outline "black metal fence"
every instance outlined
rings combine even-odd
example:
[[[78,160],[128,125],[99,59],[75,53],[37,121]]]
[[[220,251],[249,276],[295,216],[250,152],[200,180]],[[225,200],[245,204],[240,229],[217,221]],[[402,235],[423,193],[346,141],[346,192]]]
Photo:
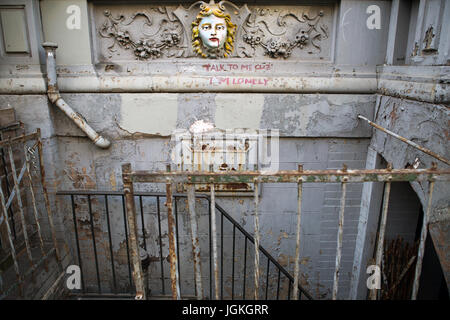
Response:
[[[84,296],[115,297],[134,297],[135,291],[132,275],[132,261],[130,257],[130,243],[126,213],[124,193],[119,191],[61,191],[56,194],[63,197],[70,202],[76,254],[75,261],[80,266],[82,287],[76,294]],[[249,257],[253,251],[249,246],[254,246],[255,238],[249,233],[219,205],[215,202],[215,208],[220,214],[220,233],[220,259],[220,299],[247,299],[252,298],[249,288],[252,275],[254,266]],[[158,192],[135,192],[136,214],[136,220],[140,220],[141,228],[140,246],[146,251],[148,246],[145,229],[144,217],[146,213],[144,202],[150,198],[156,200],[156,205],[158,258],[153,258],[152,262],[159,264],[159,274],[160,284],[155,293],[155,288],[150,285],[151,293],[149,299],[153,296],[170,298],[167,282],[170,278],[164,267],[165,259],[163,252],[163,233],[161,221],[164,213],[162,209],[161,200],[166,198],[166,193]],[[291,299],[294,279],[288,271],[260,245],[259,250],[265,260],[264,282],[261,286],[261,297],[268,299]],[[114,239],[118,236],[112,229],[110,203],[112,199],[121,203],[121,222],[124,233],[126,253],[126,259],[125,266],[119,266],[126,270],[127,285],[118,285],[118,265],[113,246]],[[208,234],[206,256],[209,287],[208,299],[213,299],[214,277],[212,251],[212,235],[211,216],[208,214]],[[174,204],[175,226],[179,275],[184,262],[180,257],[180,227],[179,220],[181,199],[186,199],[188,195],[176,193],[173,197]],[[80,208],[85,203],[87,208],[86,233],[90,239],[83,239],[91,242],[89,250],[92,254],[83,254],[80,243]],[[95,211],[100,214],[100,218],[106,225],[106,232],[98,232],[98,225],[95,221],[92,205],[93,200],[102,202],[100,210]],[[202,201],[204,206],[211,212],[211,200],[209,196],[202,194],[195,194],[197,201]],[[107,242],[108,257],[99,258],[98,246],[99,242]],[[313,299],[306,290],[299,285],[299,298]],[[90,271],[86,270],[85,263],[93,258],[95,267]],[[224,262],[231,271],[229,277],[224,277]],[[95,281],[87,281],[88,272],[95,272]],[[106,287],[101,285],[105,279],[112,285]],[[182,291],[186,292],[194,288],[184,288],[180,285]],[[195,297],[186,294],[182,294],[182,298]],[[117,219],[120,215],[116,215],[115,229],[117,230]],[[149,261],[141,261],[144,268]],[[231,230],[231,234],[227,234],[223,229]],[[105,268],[105,263],[109,264],[110,268]],[[243,249],[243,255],[237,252]],[[224,293],[225,285],[229,289]],[[203,256],[206,251],[202,249]],[[101,267],[100,260],[104,262]]]

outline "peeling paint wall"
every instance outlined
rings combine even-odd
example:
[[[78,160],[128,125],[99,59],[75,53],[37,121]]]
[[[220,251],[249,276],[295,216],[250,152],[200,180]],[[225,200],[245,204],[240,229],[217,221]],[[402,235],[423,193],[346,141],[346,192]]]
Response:
[[[447,130],[449,122],[449,111],[447,105],[427,103],[381,95],[378,98],[375,122],[386,128],[435,152],[448,159],[450,157]],[[394,168],[403,168],[410,167],[418,160],[418,168],[430,168],[435,161],[440,169],[449,169],[447,165],[416,149],[380,131],[375,130],[371,139],[370,148],[374,150],[384,159],[392,164]],[[430,223],[448,223],[449,217],[449,184],[445,182],[436,182],[433,194],[432,205],[429,219]],[[356,273],[355,280],[351,282],[354,288],[358,287],[358,291],[353,291],[352,298],[364,299],[366,294],[365,283],[366,279],[363,273],[370,263],[367,257],[357,264],[361,266],[361,274]],[[372,231],[373,235],[362,242],[358,242],[359,250],[370,252],[374,249],[376,225],[370,230],[364,231],[363,227],[366,222],[360,217],[359,236]],[[422,208],[427,208],[428,188],[428,183],[413,182],[411,186],[420,201]],[[370,211],[370,219],[378,219],[379,211],[375,210]],[[448,282],[448,270],[445,263],[441,261],[444,273]],[[353,268],[357,269],[356,263]]]
[[[122,102],[120,108],[120,128],[131,133],[138,133],[151,134],[163,136],[170,136],[176,127],[178,101],[177,100],[177,94],[160,94],[156,95],[134,94],[122,94],[121,97]]]
[[[105,17],[104,9],[127,12],[152,6],[138,2],[128,7],[114,1],[41,1],[23,0],[29,21],[30,54],[2,55],[0,62],[0,107],[13,106],[29,132],[38,127],[42,129],[48,182],[58,222],[58,237],[66,250],[66,263],[77,263],[71,207],[68,197],[54,197],[55,190],[122,190],[121,163],[130,162],[134,170],[163,170],[170,161],[170,136],[174,129],[188,129],[195,121],[202,120],[222,129],[278,129],[280,133],[279,169],[296,169],[299,162],[307,169],[336,169],[347,163],[349,168],[363,168],[372,165],[373,155],[380,154],[397,168],[403,168],[418,156],[424,166],[429,166],[431,159],[373,129],[356,118],[360,114],[443,155],[448,158],[448,65],[449,36],[442,33],[437,52],[424,51],[412,57],[414,39],[423,41],[425,26],[415,26],[417,0],[412,4],[410,18],[399,14],[394,1],[323,1],[324,23],[328,28],[321,38],[322,51],[310,49],[295,52],[292,57],[275,59],[260,52],[252,57],[234,56],[226,60],[203,59],[187,56],[137,61],[133,52],[122,47],[113,52],[107,51],[112,39],[104,39],[98,34]],[[329,300],[335,261],[338,207],[340,195],[339,186],[331,184],[306,184],[301,249],[301,283],[316,298]],[[291,185],[264,185],[261,190],[260,221],[263,246],[285,267],[292,272],[295,241],[296,187]],[[353,184],[348,190],[344,231],[344,243],[339,298],[365,298],[365,261],[355,259],[355,253],[369,252],[376,232],[372,224],[368,230],[361,230],[361,209],[376,190]],[[70,119],[48,102],[42,65],[42,40],[57,41],[58,83],[64,100],[94,128],[113,142],[109,150],[98,149]],[[130,287],[121,199],[111,199],[109,204],[118,287],[123,291]],[[103,199],[97,198],[92,202],[102,287],[106,291],[115,289],[110,277],[112,272]],[[160,293],[156,205],[155,200],[144,200],[146,238],[152,263],[150,267],[152,292]],[[86,198],[80,197],[77,211],[82,255],[91,289],[95,292],[96,276]],[[182,293],[193,294],[193,271],[185,203],[179,200]],[[251,234],[253,229],[253,205],[249,198],[224,198],[216,200]],[[448,185],[438,184],[436,188],[433,219],[439,220],[448,213]],[[81,12],[81,28],[68,30],[64,26],[69,14],[65,11],[69,2],[79,5]],[[207,227],[207,206],[198,201],[201,247],[208,249]],[[367,29],[368,5],[379,5],[381,14],[381,29]],[[161,202],[164,268],[168,267],[167,225],[165,207]],[[224,277],[230,281],[230,251],[225,252]],[[136,185],[135,190],[162,191],[162,185]],[[426,186],[412,184],[421,201],[425,203]],[[300,4],[310,13],[316,12],[320,6],[311,1]],[[415,65],[397,66],[395,60],[384,64],[391,49],[393,58]],[[208,255],[202,257],[204,281],[208,282]],[[408,30],[404,40],[391,36],[397,29]],[[362,268],[357,278],[352,280],[355,262]],[[432,5],[443,4],[443,12],[448,13],[450,4],[435,0]],[[232,230],[225,225],[225,244],[229,243]],[[291,6],[299,10],[295,1],[286,1],[285,11]],[[276,290],[276,275],[271,275],[271,291]],[[242,257],[243,244],[241,240],[236,255]],[[11,1],[0,0],[0,6],[9,5]],[[449,21],[440,21],[443,31]],[[286,295],[288,288],[283,284],[282,295]],[[229,281],[223,290],[230,292]],[[266,21],[275,21],[272,14]],[[260,5],[255,0],[250,7]]]

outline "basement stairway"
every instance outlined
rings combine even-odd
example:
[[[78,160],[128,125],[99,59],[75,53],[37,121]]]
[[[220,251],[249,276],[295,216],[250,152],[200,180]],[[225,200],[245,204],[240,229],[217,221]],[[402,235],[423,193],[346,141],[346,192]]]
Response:
[[[70,297],[80,299],[117,298],[122,299],[133,298],[135,293],[131,273],[128,237],[124,231],[127,227],[125,217],[124,194],[119,191],[63,191],[56,193],[62,198],[63,210],[69,210],[68,216],[73,215],[72,230],[76,231],[73,238],[74,262],[82,265],[83,289],[72,291]],[[142,250],[141,259],[146,277],[148,299],[171,299],[167,228],[167,214],[164,204],[166,194],[162,192],[135,192],[136,214],[139,241]],[[254,298],[254,237],[216,202],[217,222],[217,234],[220,298],[226,300]],[[194,271],[189,224],[187,220],[187,195],[177,192],[174,196],[174,211],[176,223],[176,237],[181,297],[188,300],[195,299]],[[260,274],[259,295],[260,299],[281,300],[292,299],[294,278],[266,249],[260,246]],[[205,299],[213,299],[215,290],[212,252],[210,207],[211,201],[208,195],[196,193],[196,207],[199,223],[199,239],[201,250],[202,282]],[[299,285],[299,299],[313,299],[303,286]],[[300,283],[303,278],[300,272]]]

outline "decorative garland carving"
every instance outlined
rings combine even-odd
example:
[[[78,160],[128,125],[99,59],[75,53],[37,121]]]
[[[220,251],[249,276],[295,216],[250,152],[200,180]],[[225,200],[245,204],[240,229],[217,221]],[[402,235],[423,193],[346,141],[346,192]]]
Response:
[[[140,36],[132,36],[125,28],[135,22],[138,17],[143,17],[145,20],[143,26],[149,27],[153,25],[153,21],[152,16],[144,12],[138,12],[134,14],[128,19],[121,13],[116,19],[109,10],[104,11],[104,14],[107,18],[99,32],[101,37],[114,39],[108,50],[114,53],[116,44],[125,49],[134,51],[137,60],[142,60],[158,58],[163,56],[170,57],[176,56],[179,57],[184,55],[184,47],[182,46],[183,38],[183,32],[181,24],[175,17],[171,17],[166,8],[159,8],[154,10],[160,15],[158,29],[157,33],[149,34],[142,31]]]
[[[245,43],[249,44],[252,49],[251,51],[243,49],[242,54],[247,57],[254,57],[257,45],[263,47],[265,50],[264,54],[272,58],[277,58],[281,57],[286,59],[291,56],[293,49],[297,47],[303,49],[310,45],[316,49],[316,52],[321,52],[320,41],[328,38],[329,34],[328,28],[325,24],[319,25],[320,20],[324,16],[324,12],[320,11],[316,16],[311,17],[304,12],[301,17],[289,12],[279,12],[277,19],[277,26],[281,27],[281,32],[274,32],[263,18],[270,13],[270,9],[257,9],[251,14],[243,28],[245,32],[242,37]],[[301,26],[295,35],[295,38],[288,40],[282,38],[287,32],[285,19],[292,16]],[[315,51],[309,51],[310,55]]]
[[[251,11],[245,5],[240,8],[227,1],[222,1],[218,4],[210,3],[221,10],[224,15],[228,15],[228,28],[232,27],[232,33],[227,35],[227,42],[221,47],[214,51],[208,46],[201,48],[202,43],[198,36],[199,12],[207,6],[203,1],[199,1],[187,8],[180,6],[176,9],[165,7],[154,8],[144,11],[139,11],[127,16],[120,13],[114,16],[109,9],[102,12],[106,19],[99,28],[99,33],[102,38],[111,39],[112,43],[106,47],[111,55],[120,49],[133,51],[136,59],[141,60],[176,57],[191,57],[200,56],[206,58],[222,58],[229,57],[252,58],[258,55],[264,55],[274,59],[291,57],[295,49],[304,50],[309,54],[319,54],[322,50],[322,41],[330,37],[329,27],[322,21],[325,14],[323,10],[309,10],[301,11],[297,9],[291,10],[284,8],[279,9],[255,8]]]

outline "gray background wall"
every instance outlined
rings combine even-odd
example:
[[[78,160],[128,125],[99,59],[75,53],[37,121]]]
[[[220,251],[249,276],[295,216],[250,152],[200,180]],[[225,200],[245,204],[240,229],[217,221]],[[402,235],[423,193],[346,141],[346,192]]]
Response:
[[[118,2],[31,0],[14,2],[23,5],[26,13],[30,50],[24,53],[7,54],[3,49],[0,61],[0,108],[14,107],[18,117],[31,133],[37,126],[42,129],[50,192],[66,189],[107,190],[122,190],[120,164],[129,161],[134,169],[164,169],[169,157],[169,135],[175,128],[187,128],[196,120],[202,119],[223,128],[280,129],[280,169],[294,169],[298,163],[303,163],[306,169],[340,168],[344,162],[351,168],[364,168],[370,165],[369,158],[378,152],[396,168],[402,168],[419,153],[379,133],[356,119],[361,114],[448,157],[448,141],[445,129],[448,125],[448,69],[447,65],[449,40],[446,33],[440,33],[436,53],[412,55],[414,42],[422,43],[427,24],[419,21],[423,15],[431,17],[436,6],[443,10],[435,23],[435,29],[445,29],[450,5],[445,1],[419,1],[413,1],[411,14],[404,14],[409,8],[409,1],[322,1],[331,14],[329,23],[331,60],[307,62],[295,56],[285,60],[259,56],[252,58],[232,58],[225,61],[239,66],[240,71],[215,73],[204,68],[205,61],[197,58],[179,58],[142,61],[127,59],[120,61],[99,61],[99,44],[98,27],[102,22],[100,9],[107,8],[118,14],[123,5]],[[330,298],[335,255],[339,190],[337,186],[317,184],[305,187],[308,201],[304,204],[304,221],[302,231],[302,282],[316,298]],[[366,212],[374,222],[366,228],[360,211],[364,190],[361,185],[350,187],[345,219],[343,269],[341,273],[339,298],[363,298],[367,259],[361,254],[371,252],[378,211],[372,208]],[[287,185],[265,185],[262,190],[261,211],[262,242],[269,252],[291,271],[295,245],[295,187]],[[113,141],[109,150],[97,149],[69,119],[47,101],[41,41],[57,41],[58,83],[64,99],[100,133]],[[52,197],[55,202],[60,239],[66,242],[66,252],[75,257],[70,213],[65,199]],[[251,233],[253,228],[252,207],[249,199],[223,199],[217,200]],[[81,7],[81,29],[69,30],[64,26],[69,15],[65,10],[71,3]],[[367,6],[375,4],[381,8],[381,29],[367,29]],[[440,184],[436,202],[441,211],[448,210],[448,187]],[[261,80],[268,85],[229,85],[222,79],[240,79]],[[270,64],[270,69],[259,73],[247,71],[242,65],[256,66]],[[123,255],[122,232],[117,230],[116,254]],[[423,205],[426,196],[419,185],[414,186]],[[263,2],[248,2],[250,7],[271,7]],[[429,166],[431,159],[420,154],[423,166]],[[152,231],[154,220],[148,218],[147,227]],[[0,9],[12,4],[7,1],[0,1]],[[317,6],[316,2],[300,2],[304,6]],[[136,8],[150,6],[137,1]],[[286,6],[294,6],[300,3],[286,1]],[[187,237],[185,259],[189,261]],[[189,272],[187,267],[182,276],[187,280]],[[207,62],[220,64],[226,60],[213,60]],[[156,186],[142,186],[147,189],[157,190]]]

